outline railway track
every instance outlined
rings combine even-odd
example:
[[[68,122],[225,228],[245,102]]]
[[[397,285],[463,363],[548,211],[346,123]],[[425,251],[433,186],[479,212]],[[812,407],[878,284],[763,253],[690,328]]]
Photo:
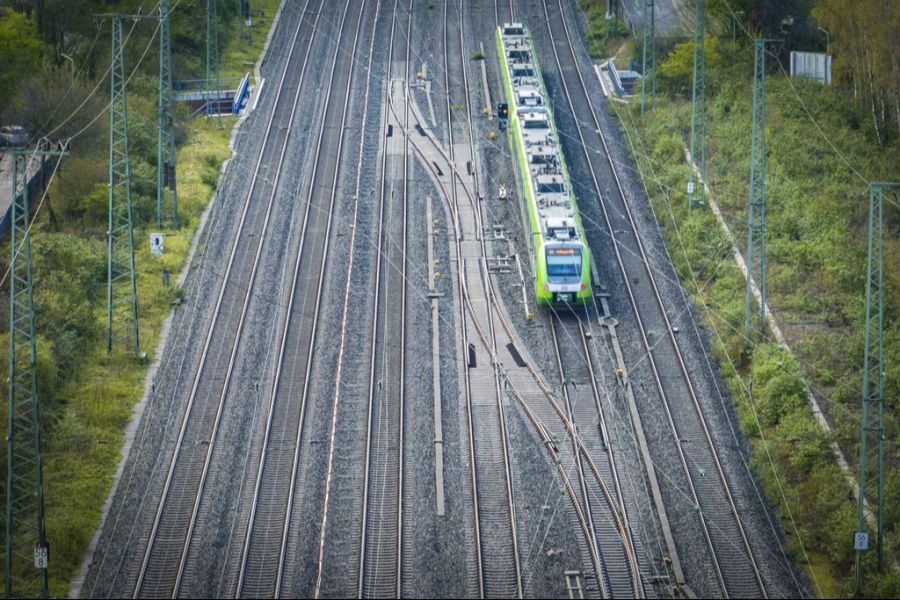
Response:
[[[403,551],[404,455],[405,371],[407,266],[406,243],[409,170],[409,145],[404,135],[385,137],[381,161],[375,290],[375,300],[371,316],[373,336],[369,361],[369,375],[361,540],[359,552],[358,597],[363,598],[400,598]],[[403,59],[395,62],[394,53],[398,0],[394,0],[387,64],[386,96],[402,96],[404,129],[408,129],[409,79],[411,38],[412,2],[408,3],[405,30],[396,32],[406,41]],[[384,134],[389,129],[390,115],[385,111]],[[396,220],[400,223],[399,235],[394,224]]]
[[[588,340],[592,337],[588,330],[590,323],[582,311],[556,310],[550,318],[550,326],[565,407],[570,421],[583,445],[575,449],[577,473],[581,488],[584,509],[594,533],[594,541],[602,566],[602,587],[607,597],[642,597],[644,592],[640,579],[636,557],[639,553],[637,539],[631,535],[630,524],[626,540],[618,528],[615,518],[617,512],[627,524],[627,513],[606,426],[597,378],[595,374]],[[597,479],[590,470],[585,468],[583,454],[592,457],[601,477]],[[608,484],[608,497],[600,487],[601,480]]]
[[[172,597],[176,595],[184,570],[204,483],[207,476],[236,356],[279,181],[279,176],[292,128],[272,128],[288,114],[288,123],[293,123],[316,26],[307,1],[293,36],[266,131],[265,142],[260,149],[238,227],[238,237],[257,238],[257,244],[235,244],[230,255],[204,344],[198,369],[193,382],[172,458],[133,592],[134,597]],[[291,68],[295,50],[305,44],[306,49],[300,69]],[[279,167],[273,180],[266,179],[267,167],[272,158]],[[251,202],[255,192],[268,200],[263,202]]]
[[[500,378],[496,364],[489,358],[497,350],[489,276],[487,271],[485,242],[480,220],[480,208],[468,194],[461,194],[455,182],[451,187],[450,199],[456,213],[460,298],[465,297],[471,309],[461,315],[465,337],[463,341],[469,357],[467,366],[464,370],[473,484],[475,494],[477,539],[480,547],[480,571],[482,594],[486,597],[523,597],[523,591],[511,468]],[[464,35],[463,11],[457,0],[447,0],[444,6],[443,50],[447,116],[448,156],[450,164],[466,162],[477,196],[478,184],[473,165],[476,158],[472,129]],[[476,338],[476,327],[483,331],[490,354],[480,355],[467,340]],[[454,127],[464,130],[465,143],[457,145]],[[452,24],[449,18],[451,1],[455,4],[457,22]],[[466,185],[460,174],[456,174],[459,184]]]
[[[329,417],[313,412],[310,401],[311,373],[322,305],[322,293],[325,277],[346,127],[350,94],[344,94],[351,81],[365,2],[348,2],[344,6],[338,27],[314,155],[313,174],[307,193],[301,235],[291,282],[287,312],[278,353],[264,440],[238,576],[237,595],[241,597],[274,597],[294,595],[291,584],[299,554],[311,549],[298,547],[291,528],[298,506],[298,487],[304,487],[309,459],[308,440],[304,435],[308,422]],[[323,511],[321,528],[323,537],[328,515]],[[322,555],[321,543],[312,551]],[[325,502],[328,497],[328,481],[326,477]]]
[[[459,281],[462,319],[469,317],[472,327],[462,329],[463,347],[468,347],[476,363],[484,358],[475,353],[468,339],[479,338],[494,368],[501,369],[504,360],[512,362],[511,356],[500,358],[497,345],[512,346],[510,340],[515,338],[495,293],[487,266],[492,253],[483,235],[481,208],[476,201],[478,185],[477,168],[472,167],[476,154],[473,133],[473,126],[468,95],[468,77],[465,70],[463,27],[461,22],[459,29],[460,70],[464,102],[456,105],[464,105],[468,143],[462,146],[462,152],[451,150],[461,148],[453,144],[452,121],[448,136],[450,150],[445,152],[446,169],[452,172],[448,181],[441,169],[430,169],[448,201],[456,231],[456,251],[461,268]],[[571,453],[557,446],[547,427],[548,420],[562,419],[577,442],[586,451],[557,405],[555,414],[552,407],[555,403],[547,387],[543,385],[535,369],[529,365],[529,369],[515,373],[506,368],[503,376],[495,369],[495,382],[507,389],[521,402],[524,410],[557,465],[566,490],[573,503],[569,509],[572,522],[580,524],[586,540],[592,530],[579,503],[578,493],[568,477],[566,465],[573,464]],[[587,566],[585,590],[591,598],[596,596],[591,591],[600,592],[591,582],[596,579],[590,568],[598,569],[598,557],[594,547],[586,542],[580,544],[583,564]],[[479,543],[476,548],[478,559],[479,586],[483,590],[492,576],[482,558],[486,549]],[[450,28],[445,23],[445,85],[451,90],[449,59],[450,53],[447,32]],[[471,261],[480,263],[474,278],[465,272],[465,262],[463,257],[467,255]],[[481,539],[483,527],[479,526],[479,506],[475,505],[475,522],[476,538]],[[612,502],[596,468],[591,462],[592,471],[607,498]],[[627,527],[616,513],[613,522],[626,537]],[[625,543],[633,568],[632,573],[637,573],[636,560],[629,544]],[[425,164],[437,165],[436,161],[430,161],[414,142]],[[465,161],[468,165],[465,176],[457,166]],[[452,114],[452,94],[448,94],[448,114]],[[502,323],[502,329],[494,330],[495,317]],[[488,307],[487,311],[475,309],[478,303]],[[478,285],[474,290],[470,289],[473,278]],[[472,477],[477,490],[477,470]],[[635,589],[642,593],[639,582],[635,581]],[[472,427],[472,415],[468,412],[468,424]],[[420,117],[417,126],[422,131]],[[482,595],[489,595],[489,591],[482,591]],[[471,375],[466,368],[465,376]],[[515,592],[523,593],[521,587]]]
[[[579,437],[574,435],[574,428],[557,401],[550,387],[544,382],[523,346],[517,339],[492,289],[491,296],[496,316],[503,326],[498,332],[504,344],[503,352],[494,352],[486,331],[475,318],[479,315],[473,308],[474,302],[487,300],[474,295],[462,294],[459,304],[461,311],[472,318],[473,328],[472,341],[480,342],[491,361],[504,369],[503,378],[505,387],[519,403],[557,468],[564,488],[570,498],[575,521],[587,540],[591,535],[574,486],[567,473],[574,460],[567,445],[558,445],[554,427],[559,427],[563,436],[571,434],[581,448],[583,445]],[[455,250],[458,256],[463,252],[460,235],[463,230],[457,208],[451,201],[451,177],[458,183],[464,179],[460,169],[450,159],[412,105],[420,133],[424,131],[426,142],[415,136],[410,138],[411,145],[419,156],[447,202],[456,236]],[[580,540],[580,547],[586,566],[595,568],[599,561],[591,545]],[[479,578],[466,589],[478,589],[481,584],[480,546],[473,543],[472,555],[478,558],[469,570],[477,573]],[[518,347],[516,353],[525,364],[522,368],[508,366],[513,362],[510,347]],[[468,185],[461,185],[460,190],[472,205],[476,199]],[[595,594],[591,595],[592,588],[589,581],[585,590],[590,597],[599,597],[599,589],[594,586]],[[591,459],[586,457],[587,462],[598,481],[602,481]],[[597,578],[589,569],[582,574],[589,580]],[[624,534],[627,528],[617,515],[617,524]],[[460,340],[469,340],[463,329],[460,333]],[[473,523],[472,528],[476,533],[480,531]],[[469,596],[482,595],[470,592]],[[488,260],[484,255],[481,260]]]
[[[608,234],[613,239],[616,257],[628,297],[640,327],[640,335],[675,444],[679,461],[685,476],[685,486],[694,504],[722,595],[729,597],[758,597],[766,595],[766,589],[735,505],[688,371],[628,204],[581,70],[561,0],[542,0],[546,26],[567,104],[573,115],[588,116],[594,132],[577,127],[580,145],[589,167],[591,182],[598,198]],[[608,173],[597,173],[591,154],[603,154]],[[599,182],[603,176],[614,184],[611,192],[603,193]],[[649,330],[666,332],[649,343]],[[626,228],[630,235],[626,241],[615,232]],[[569,87],[569,82],[577,79],[578,86]],[[643,283],[640,290],[633,278]]]
[[[495,14],[495,22],[497,26],[502,26],[503,23],[509,23],[514,21],[514,7],[513,0],[495,0],[494,4]]]

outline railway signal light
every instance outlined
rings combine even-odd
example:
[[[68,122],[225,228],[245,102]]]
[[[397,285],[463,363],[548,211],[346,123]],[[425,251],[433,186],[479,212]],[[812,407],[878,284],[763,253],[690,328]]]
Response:
[[[501,120],[508,120],[509,112],[509,108],[507,103],[498,103],[498,118]]]

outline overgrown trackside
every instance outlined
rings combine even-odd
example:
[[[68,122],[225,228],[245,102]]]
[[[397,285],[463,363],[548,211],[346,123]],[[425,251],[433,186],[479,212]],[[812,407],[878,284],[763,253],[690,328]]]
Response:
[[[110,10],[103,0],[81,0],[75,12],[68,2],[43,2],[34,13],[0,8],[0,62],[13,68],[4,71],[0,95],[2,121],[24,123],[34,134],[73,139],[71,156],[64,160],[32,229],[35,316],[38,352],[38,394],[43,417],[46,527],[52,550],[50,570],[52,596],[64,596],[96,528],[121,455],[124,428],[143,390],[146,366],[128,355],[105,353],[107,184],[108,86],[104,73],[109,61],[109,30],[96,31],[89,15]],[[182,292],[175,285],[203,211],[214,192],[221,163],[232,153],[227,145],[234,118],[190,118],[185,107],[177,106],[176,125],[180,230],[165,230],[165,255],[156,258],[149,253],[148,233],[156,230],[156,41],[153,27],[135,27],[126,44],[126,71],[134,74],[128,84],[128,110],[141,349],[151,355],[157,346],[161,324]],[[252,45],[239,41],[235,2],[219,8],[222,78],[242,77],[259,55],[280,0],[255,0]],[[204,3],[173,3],[172,42],[176,80],[204,77],[205,40]],[[117,3],[115,10],[135,13],[140,2]],[[9,244],[4,244],[0,266],[9,264]],[[162,269],[170,271],[170,286],[163,285]],[[8,292],[4,289],[0,304],[8,309]],[[0,376],[5,378],[6,360],[0,362]],[[0,344],[8,338],[5,320]],[[7,406],[3,402],[0,415],[5,421]],[[5,464],[6,445],[0,451]]]
[[[776,66],[767,77],[768,299],[793,354],[767,337],[746,341],[743,337],[745,279],[733,259],[731,242],[708,207],[689,211],[686,190],[690,169],[684,156],[690,133],[690,96],[693,54],[692,42],[685,42],[659,58],[657,105],[641,117],[639,103],[624,107],[611,103],[624,129],[682,282],[704,314],[717,360],[735,399],[743,428],[753,445],[752,467],[767,496],[781,517],[788,547],[797,562],[808,564],[813,589],[822,596],[849,595],[853,584],[853,533],[856,529],[856,502],[847,479],[836,463],[828,443],[835,439],[853,465],[858,455],[864,334],[866,244],[868,217],[868,180],[897,180],[900,148],[868,114],[865,103],[859,104],[841,90],[803,79],[790,79]],[[745,251],[752,105],[752,57],[746,37],[733,44],[728,36],[707,38],[707,180],[712,198],[720,206],[738,248]],[[900,554],[900,454],[896,445],[900,364],[900,271],[893,267],[900,263],[900,205],[886,202],[885,266],[885,412],[886,418],[885,557]],[[867,595],[896,596],[900,591],[900,576],[891,571],[881,576],[867,575]],[[830,436],[815,420],[805,398],[809,386],[825,411],[833,432]],[[865,555],[866,573],[874,573],[874,552]]]

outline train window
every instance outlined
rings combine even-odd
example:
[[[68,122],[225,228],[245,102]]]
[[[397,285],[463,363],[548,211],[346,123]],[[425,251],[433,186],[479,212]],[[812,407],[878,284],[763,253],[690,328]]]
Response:
[[[529,65],[517,65],[512,67],[512,73],[514,77],[534,77],[535,73],[534,69]]]
[[[518,94],[517,103],[523,106],[538,106],[542,105],[542,98],[539,92],[533,89],[521,89]]]
[[[546,259],[548,279],[549,283],[574,283],[581,280],[581,248],[569,246],[567,247],[551,247],[546,249]]]
[[[548,122],[545,116],[541,115],[528,115],[524,117],[523,122],[524,128],[529,129],[546,129],[549,127]]]
[[[565,193],[565,186],[561,177],[554,175],[539,175],[536,177],[537,189],[537,193]]]

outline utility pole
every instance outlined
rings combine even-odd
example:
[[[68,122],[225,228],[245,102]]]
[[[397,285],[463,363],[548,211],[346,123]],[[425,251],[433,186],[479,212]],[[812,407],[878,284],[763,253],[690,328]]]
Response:
[[[218,35],[217,0],[206,0],[207,16],[206,73],[207,99],[207,115],[214,114],[212,89],[213,79],[213,75],[215,78],[215,113],[218,114],[218,108],[220,103],[221,81],[219,66]]]
[[[109,189],[107,327],[107,352],[111,352],[114,342],[122,342],[137,355],[139,348],[138,321],[130,179],[131,173],[128,150],[128,129],[125,88],[125,77],[122,29],[122,20],[135,17],[114,14],[105,16],[112,20],[112,62],[110,72],[110,98]]]
[[[749,345],[750,341],[752,317],[752,286],[756,261],[754,257],[758,256],[759,269],[760,307],[760,330],[765,332],[766,320],[766,254],[765,250],[766,234],[766,150],[765,109],[765,45],[776,40],[756,39],[755,44],[752,140],[751,145],[748,217],[747,275],[745,301],[745,346]]]
[[[882,571],[884,565],[883,552],[883,510],[884,502],[883,473],[884,451],[884,354],[883,350],[884,318],[884,299],[883,284],[884,268],[883,209],[885,192],[897,194],[900,189],[900,183],[873,182],[869,188],[869,213],[866,304],[866,322],[863,376],[858,505],[858,527],[854,537],[855,561],[855,592],[858,597],[863,592],[862,553],[869,549],[869,537],[866,519],[866,493],[877,499],[874,512],[875,522],[875,539],[878,572]]]
[[[48,596],[47,568],[49,549],[45,533],[39,404],[37,399],[36,372],[37,358],[35,340],[29,222],[28,163],[31,156],[43,163],[45,156],[60,156],[66,152],[65,146],[55,149],[38,147],[34,150],[13,152],[13,175],[10,236],[10,286],[7,449],[5,591],[6,597]]]
[[[693,86],[691,110],[691,137],[690,144],[691,174],[688,186],[689,209],[697,204],[701,205],[705,204],[704,196],[705,176],[705,29],[704,0],[696,0],[696,18],[694,38]],[[695,199],[695,193],[698,187],[695,183],[695,164],[699,169],[699,198]],[[699,162],[696,153],[697,148],[698,122],[699,120]]]
[[[157,227],[162,227],[163,217],[163,207],[167,200],[166,187],[171,192],[171,211],[170,218],[175,229],[179,228],[179,222],[177,202],[175,140],[174,136],[174,103],[172,87],[172,64],[169,21],[169,0],[160,0],[159,16],[160,24],[159,87],[158,122],[157,206]]]
[[[618,34],[618,25],[620,10],[620,0],[612,0],[613,6],[613,21],[614,31]]]
[[[239,0],[240,4],[239,18],[240,22],[240,39],[245,41],[249,44],[252,43],[252,20],[250,4],[250,0]],[[244,37],[244,28],[246,25],[246,41]]]
[[[656,78],[656,62],[655,39],[655,0],[644,0],[643,7],[643,15],[644,19],[643,28],[643,51],[641,88],[641,112],[644,113],[646,101],[646,81],[648,66],[647,67],[648,42],[649,40],[651,51],[651,68],[653,75],[652,79],[651,108],[655,105]]]
[[[614,33],[618,33],[618,11],[617,0],[607,0],[607,10],[605,15],[606,27],[606,34],[605,38],[609,40],[611,27]]]

